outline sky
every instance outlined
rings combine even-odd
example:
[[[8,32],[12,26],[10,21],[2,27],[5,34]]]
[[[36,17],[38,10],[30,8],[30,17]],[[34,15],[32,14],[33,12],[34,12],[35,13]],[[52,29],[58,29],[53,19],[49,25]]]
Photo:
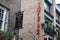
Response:
[[[56,4],[60,4],[60,0],[56,0],[56,2],[55,0]]]

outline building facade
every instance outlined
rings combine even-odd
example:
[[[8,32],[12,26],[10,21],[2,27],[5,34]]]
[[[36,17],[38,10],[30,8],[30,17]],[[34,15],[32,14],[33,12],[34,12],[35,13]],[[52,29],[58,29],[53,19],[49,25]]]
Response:
[[[41,7],[40,12],[40,24],[44,22],[46,20],[47,20],[53,23],[53,25],[57,26],[56,25],[56,9],[55,5],[56,7],[55,0],[24,0],[26,1],[22,0],[21,3],[22,1],[21,5],[22,3],[21,8],[21,10],[24,11],[23,16],[24,14],[23,21],[23,29],[20,29],[19,32],[20,34],[21,32],[20,36],[22,36],[24,32],[24,35],[26,36],[21,37],[25,40],[33,40],[34,37],[35,39],[35,40],[39,40],[38,39],[38,35],[36,35],[37,25],[37,6],[39,1],[40,3],[40,9]],[[40,28],[40,32],[39,39],[42,40],[57,40],[55,34],[54,37],[52,36],[48,33],[44,31],[44,28],[43,30],[41,26]],[[49,37],[46,39],[43,37],[47,36]],[[24,5],[25,5],[25,6],[24,7]],[[27,16],[28,16],[28,17],[27,18]],[[22,32],[23,30],[23,33]],[[44,35],[45,35],[46,36],[44,36]],[[31,36],[32,36],[32,37],[31,38]],[[23,38],[24,37],[26,38]],[[36,39],[36,38],[37,38],[37,39]]]
[[[16,22],[16,17],[18,13],[22,13],[21,12],[20,10],[21,0],[12,0],[14,1],[10,0],[0,0],[0,18],[1,16],[0,21],[0,29],[2,29],[4,31],[9,31],[14,33],[17,37],[18,39],[19,35],[19,30],[14,30],[16,29],[15,25],[16,23],[15,20]],[[21,15],[22,14],[20,14],[20,15]],[[16,35],[16,33],[17,33],[17,34]],[[16,40],[17,40],[17,39],[16,38]]]
[[[60,19],[59,15],[60,11],[59,6],[55,4],[55,0],[0,0],[0,18],[1,16],[0,21],[0,28],[4,31],[9,31],[13,32],[16,37],[16,40],[57,40],[56,35],[55,35],[50,34],[50,32],[46,32],[50,30],[44,31],[46,30],[42,29],[41,23],[43,23],[47,20],[52,23],[53,23],[54,26],[57,26],[55,27],[59,29],[60,27],[60,23],[59,19]],[[40,15],[39,13],[40,19],[39,23],[40,25],[39,31],[40,30],[39,32],[41,33],[38,35],[36,33],[38,21],[37,23],[37,6],[39,2],[40,4],[39,3],[40,9]]]

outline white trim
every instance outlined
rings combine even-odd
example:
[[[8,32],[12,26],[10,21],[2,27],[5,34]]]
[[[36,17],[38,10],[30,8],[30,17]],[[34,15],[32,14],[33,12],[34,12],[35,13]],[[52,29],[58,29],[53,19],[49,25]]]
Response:
[[[6,22],[5,31],[7,31],[8,19],[8,15],[9,11],[8,10],[6,14],[7,16]]]
[[[0,6],[0,9],[4,10],[4,13],[3,13],[3,20],[2,20],[3,22],[2,22],[1,30],[3,30],[3,31],[7,31],[7,25],[8,25],[8,10]],[[7,19],[6,16],[7,16]],[[6,24],[5,23],[6,22]],[[6,19],[5,19],[6,18]],[[6,20],[6,21],[5,20]],[[6,25],[6,26],[5,25]],[[5,29],[5,30],[4,30]]]
[[[6,12],[8,11],[4,10],[3,21],[2,26],[2,30],[4,30],[5,18]]]

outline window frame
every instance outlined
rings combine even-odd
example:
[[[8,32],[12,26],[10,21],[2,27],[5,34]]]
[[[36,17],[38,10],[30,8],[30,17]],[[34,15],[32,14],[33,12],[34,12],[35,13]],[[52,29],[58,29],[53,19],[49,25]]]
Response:
[[[8,13],[10,12],[8,11],[9,10],[2,6],[0,6],[0,9],[4,10],[4,13],[3,13],[3,19],[2,20],[1,30],[3,30],[3,31],[7,31],[7,25],[8,25]],[[6,15],[7,15],[7,19],[6,19]],[[5,24],[6,24],[6,27]],[[7,23],[7,24],[6,23]]]
[[[18,27],[17,26],[18,24],[17,23],[17,19],[16,21],[15,19],[15,24],[15,29],[23,29],[22,24],[23,26],[23,11],[20,11],[16,13],[16,19],[18,18],[17,17],[19,14],[21,18],[20,19],[20,23],[19,24],[22,26]]]

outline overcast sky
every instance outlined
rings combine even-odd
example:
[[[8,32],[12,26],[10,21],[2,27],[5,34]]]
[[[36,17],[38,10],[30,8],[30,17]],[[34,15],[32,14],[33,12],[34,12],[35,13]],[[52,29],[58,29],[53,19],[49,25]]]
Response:
[[[60,0],[56,0],[56,2],[55,0],[56,4],[60,4]]]

